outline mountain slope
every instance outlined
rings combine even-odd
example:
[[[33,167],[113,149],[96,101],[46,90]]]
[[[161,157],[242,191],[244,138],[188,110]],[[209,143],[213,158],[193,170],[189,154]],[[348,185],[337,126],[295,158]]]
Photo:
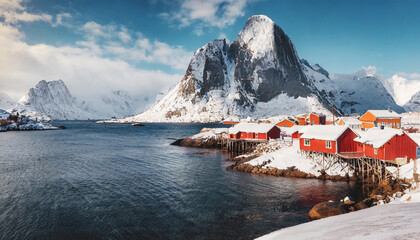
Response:
[[[257,15],[249,18],[244,28],[239,34],[236,41],[227,44],[225,40],[215,40],[207,44],[196,51],[181,82],[168,94],[161,100],[144,113],[122,120],[127,121],[187,122],[206,122],[219,121],[230,116],[242,118],[251,115],[255,117],[289,114],[293,108],[308,112],[313,111],[330,112],[323,106],[328,106],[328,101],[308,79],[304,72],[300,60],[290,39],[272,20],[265,16]]]
[[[404,109],[396,103],[390,93],[385,88],[381,82],[381,76],[376,74],[370,74],[364,68],[360,71],[353,74],[331,74],[331,78],[334,82],[336,87],[335,99],[337,107],[341,109],[341,111],[347,114],[357,113],[362,114],[370,109],[388,109],[388,107],[399,113],[404,112]]]
[[[77,120],[100,119],[115,117],[124,117],[132,115],[136,113],[140,100],[123,91],[114,91],[110,93],[94,97],[88,102],[79,100],[71,94],[64,82],[60,80],[48,82],[42,79],[35,87],[30,89],[20,100],[16,106],[14,106],[14,110],[24,114],[29,115],[35,118],[43,119],[64,120]]]
[[[7,109],[12,108],[15,104],[15,103],[9,96],[2,92],[0,92],[0,109]]]
[[[93,118],[96,116],[88,110],[85,106],[77,101],[71,94],[62,80],[52,81],[48,82],[42,79],[35,87],[30,89],[19,101],[15,108],[19,113],[45,119],[66,120],[81,120]]]
[[[407,104],[413,107],[413,103],[409,104],[409,101],[413,98],[416,93],[420,92],[420,80],[416,79],[410,79],[403,75],[398,74],[394,74],[391,78],[386,79],[384,78],[383,77],[382,82],[384,86],[393,97],[395,100],[398,105],[402,106]],[[414,97],[417,98],[418,100],[418,97]]]

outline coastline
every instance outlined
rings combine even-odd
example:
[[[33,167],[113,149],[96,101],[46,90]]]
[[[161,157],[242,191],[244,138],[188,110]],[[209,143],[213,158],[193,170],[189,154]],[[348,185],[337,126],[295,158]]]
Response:
[[[309,218],[313,220],[330,217],[336,215],[340,215],[372,207],[381,204],[392,202],[396,195],[402,196],[406,189],[411,187],[410,183],[399,179],[395,181],[388,181],[375,186],[368,184],[368,179],[363,179],[359,176],[348,166],[337,165],[330,166],[325,170],[325,166],[321,166],[316,162],[299,153],[298,143],[291,140],[289,141],[271,141],[257,145],[254,149],[251,149],[248,153],[226,159],[234,163],[225,168],[228,170],[240,171],[253,174],[268,175],[279,177],[310,179],[317,179],[323,181],[357,182],[364,185],[368,190],[362,198],[357,201],[348,198],[344,199],[340,202],[321,202],[314,206],[308,214]],[[203,132],[187,138],[179,139],[171,144],[172,145],[205,148],[220,149],[215,135],[210,132]]]

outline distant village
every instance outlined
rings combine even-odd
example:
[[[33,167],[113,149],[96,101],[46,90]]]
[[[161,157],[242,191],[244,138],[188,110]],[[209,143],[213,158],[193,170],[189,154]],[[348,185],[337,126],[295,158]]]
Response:
[[[61,129],[65,127],[56,127],[52,126],[49,122],[45,121],[38,121],[38,119],[32,119],[28,117],[25,115],[21,115],[17,112],[14,112],[10,113],[4,110],[0,109],[0,132],[11,131],[16,131],[39,130],[52,130]]]

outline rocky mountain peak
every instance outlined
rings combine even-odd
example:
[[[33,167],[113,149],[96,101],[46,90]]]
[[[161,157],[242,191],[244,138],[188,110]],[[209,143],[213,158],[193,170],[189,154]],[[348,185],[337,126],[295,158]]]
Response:
[[[242,48],[248,49],[252,51],[254,55],[254,57],[261,58],[267,55],[267,52],[273,51],[274,45],[274,28],[275,24],[271,19],[266,16],[262,15],[254,15],[248,19],[244,28],[238,35],[237,40]]]

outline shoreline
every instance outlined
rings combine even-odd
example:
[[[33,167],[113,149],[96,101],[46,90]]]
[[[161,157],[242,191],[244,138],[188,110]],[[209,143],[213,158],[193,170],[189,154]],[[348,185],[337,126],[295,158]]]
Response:
[[[402,180],[388,181],[381,184],[375,185],[369,183],[369,179],[363,179],[358,176],[349,169],[336,172],[321,169],[316,172],[312,168],[312,172],[304,171],[292,163],[282,168],[273,166],[274,158],[270,159],[271,154],[282,149],[286,149],[293,150],[293,142],[288,146],[268,142],[268,143],[257,145],[263,147],[257,147],[246,154],[230,158],[225,161],[235,162],[225,168],[228,170],[233,170],[247,173],[263,175],[270,175],[276,177],[298,178],[305,179],[317,179],[323,181],[329,180],[335,182],[355,182],[369,189],[357,202],[347,198],[339,202],[322,202],[315,205],[308,214],[310,221],[320,219],[352,212],[373,207],[382,203],[389,203],[395,194],[402,194],[406,189],[411,187],[409,182]],[[220,149],[215,137],[200,138],[200,133],[191,137],[179,139],[170,144],[185,147],[193,147],[215,149]],[[306,164],[315,164],[308,159],[305,159]],[[292,158],[294,157],[286,154],[285,158]],[[294,151],[295,157],[299,158],[298,154]]]

